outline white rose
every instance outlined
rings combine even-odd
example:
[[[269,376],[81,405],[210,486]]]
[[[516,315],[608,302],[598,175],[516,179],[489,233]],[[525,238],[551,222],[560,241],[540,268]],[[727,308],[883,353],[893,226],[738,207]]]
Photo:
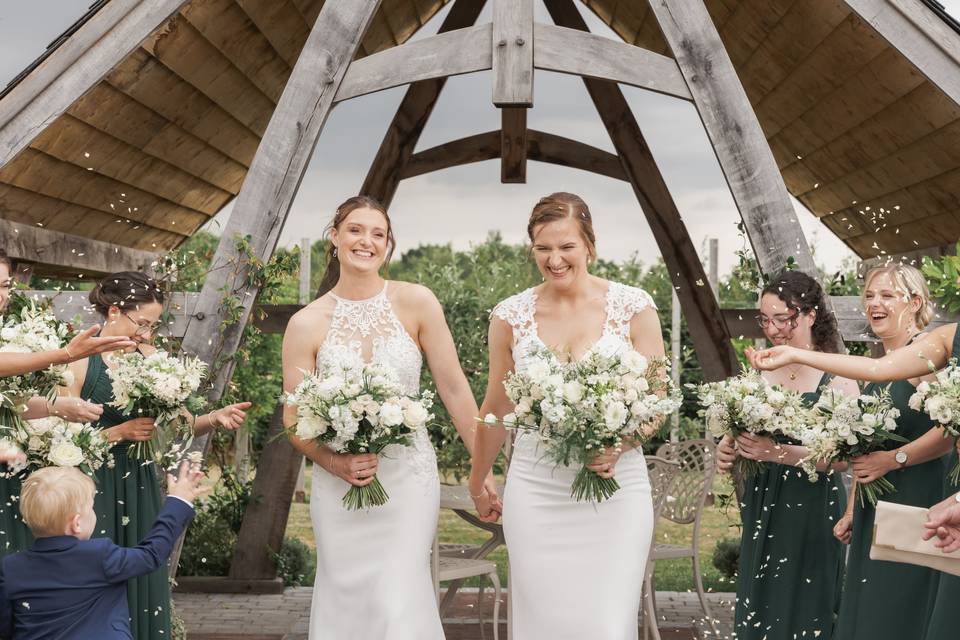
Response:
[[[579,403],[582,399],[583,395],[583,386],[577,381],[571,381],[563,384],[563,395],[566,401],[571,404]]]
[[[429,414],[424,406],[418,402],[410,402],[403,410],[403,420],[405,425],[412,429],[417,429],[422,428],[426,424]]]
[[[541,359],[535,359],[526,367],[526,375],[532,380],[536,382],[541,382],[550,375],[550,368],[548,363]]]
[[[908,401],[908,405],[912,410],[917,411],[921,411],[923,407],[923,394],[919,392],[919,386],[918,388],[918,392],[912,394]]]
[[[313,439],[325,433],[328,427],[326,422],[313,416],[303,416],[298,421],[296,428],[296,436],[303,439]]]
[[[916,388],[916,392],[922,394],[926,394],[929,390],[930,384],[926,381],[919,383]]]
[[[627,351],[621,358],[621,364],[630,371],[637,374],[641,374],[645,372],[648,367],[648,361],[643,355],[635,351]]]
[[[544,381],[542,386],[547,389],[561,389],[564,384],[563,377],[559,374],[550,374]]]
[[[48,455],[50,462],[57,466],[66,467],[73,467],[77,466],[83,462],[84,458],[82,450],[71,442],[63,441],[55,443],[52,447]]]
[[[516,424],[517,418],[516,414],[512,413],[508,413],[503,417],[502,422],[507,426],[512,426]]]
[[[70,422],[72,423],[67,423],[67,428],[72,435],[77,435],[84,431],[86,425],[80,423],[76,423]]]
[[[389,401],[382,403],[379,415],[380,423],[388,427],[392,427],[400,425],[403,421],[404,417],[402,407],[397,403]]]
[[[649,383],[647,379],[643,377],[638,377],[633,386],[633,387],[638,393],[643,393],[649,390]]]
[[[54,419],[50,418],[40,418],[42,419],[28,420],[27,425],[28,431],[32,434],[40,436],[49,432],[54,427]]]
[[[496,415],[492,413],[488,413],[484,418],[484,423],[491,426],[496,425],[498,421]]]

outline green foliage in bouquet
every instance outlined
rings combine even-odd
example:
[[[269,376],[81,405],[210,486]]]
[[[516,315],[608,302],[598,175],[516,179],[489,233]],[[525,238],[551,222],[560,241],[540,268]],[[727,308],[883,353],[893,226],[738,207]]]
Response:
[[[943,308],[952,313],[960,312],[960,255],[946,255],[936,259],[927,256],[923,257],[921,270],[928,282],[932,298],[939,302]],[[960,241],[957,245],[957,253],[960,254]]]

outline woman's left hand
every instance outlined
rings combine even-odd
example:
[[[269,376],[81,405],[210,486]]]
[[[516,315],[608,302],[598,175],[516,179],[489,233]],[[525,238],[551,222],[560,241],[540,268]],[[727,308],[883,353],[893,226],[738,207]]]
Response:
[[[221,427],[233,431],[239,429],[242,425],[246,417],[246,410],[252,406],[252,402],[242,402],[228,405],[214,411],[210,415],[211,423],[216,427]]]
[[[866,484],[872,482],[881,478],[891,471],[899,467],[894,459],[894,455],[892,451],[878,451],[852,459],[853,476],[856,481],[862,484]]]
[[[763,462],[779,462],[785,453],[782,447],[771,438],[767,436],[761,436],[749,434],[742,434],[736,438],[737,450],[742,457],[752,460]]]
[[[605,448],[603,452],[597,455],[592,462],[587,465],[587,468],[595,473],[600,477],[606,479],[613,478],[615,474],[615,466],[622,452],[615,449]]]

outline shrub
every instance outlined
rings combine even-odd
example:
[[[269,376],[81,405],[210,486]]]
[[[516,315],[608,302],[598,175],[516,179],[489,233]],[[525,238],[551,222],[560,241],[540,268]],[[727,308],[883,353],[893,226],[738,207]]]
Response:
[[[713,553],[712,562],[713,566],[723,575],[731,581],[735,579],[738,570],[741,540],[730,538],[724,538],[717,542]]]
[[[313,583],[315,572],[315,561],[313,552],[304,542],[296,538],[285,538],[279,553],[273,553],[273,560],[277,568],[277,573],[287,587],[294,587]]]

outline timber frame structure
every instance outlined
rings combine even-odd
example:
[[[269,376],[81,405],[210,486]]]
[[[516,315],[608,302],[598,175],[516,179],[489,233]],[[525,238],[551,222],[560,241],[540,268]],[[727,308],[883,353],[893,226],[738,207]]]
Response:
[[[247,253],[263,261],[271,256],[330,110],[354,97],[409,85],[360,191],[389,205],[403,179],[467,163],[500,159],[502,182],[524,182],[528,159],[588,171],[629,183],[666,262],[706,378],[719,379],[736,371],[730,336],[755,334],[742,311],[721,310],[678,209],[619,85],[633,86],[689,102],[697,110],[720,163],[762,271],[771,274],[789,263],[815,274],[814,260],[797,220],[791,193],[863,258],[885,258],[943,247],[960,235],[960,35],[930,1],[916,0],[543,0],[554,24],[535,23],[532,0],[102,0],[0,95],[0,227],[8,253],[44,274],[93,274],[146,267],[159,253],[174,248],[228,203],[236,201],[202,292],[177,297],[173,333],[183,336],[183,348],[211,363],[235,350],[258,293],[235,238],[250,237]],[[298,454],[282,442],[267,448],[254,492],[269,497],[248,509],[237,554],[251,556],[235,563],[232,578],[255,579],[274,575],[262,541],[279,548],[293,484]],[[615,148],[614,154],[568,138],[527,128],[527,110],[534,106],[534,77],[540,71],[580,75]],[[417,144],[448,77],[478,72],[491,75],[491,103],[501,111],[501,128],[418,151]],[[864,319],[852,299],[833,299],[845,339],[859,339]],[[622,42],[590,34],[577,5],[591,10],[623,38]],[[408,40],[447,4],[453,4],[435,36]],[[281,332],[293,308],[267,308],[266,325]],[[218,368],[208,397],[216,402],[232,372],[230,364]],[[225,296],[234,301],[242,322],[223,327]],[[58,299],[66,317],[83,308],[82,300]],[[476,24],[486,5],[492,7],[492,21]]]

